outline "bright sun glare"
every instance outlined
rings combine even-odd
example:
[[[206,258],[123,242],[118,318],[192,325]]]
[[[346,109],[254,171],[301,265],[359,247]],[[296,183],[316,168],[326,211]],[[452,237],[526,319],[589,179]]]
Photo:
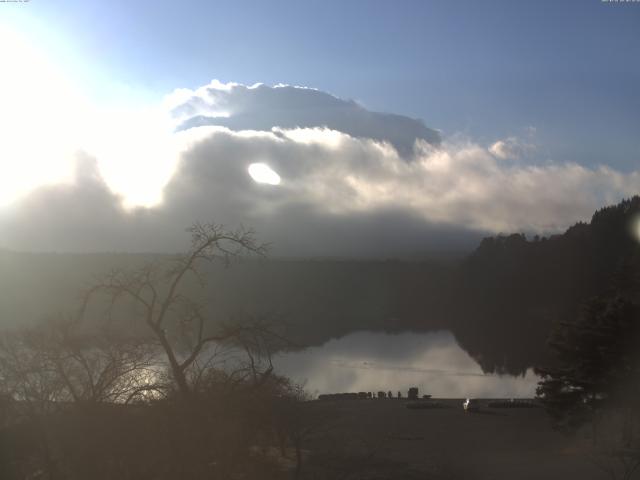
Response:
[[[125,206],[152,205],[160,201],[162,189],[171,176],[175,166],[180,140],[173,133],[174,126],[163,108],[130,107],[122,108],[111,105],[97,105],[80,93],[81,89],[67,68],[62,68],[48,52],[24,35],[0,24],[0,55],[3,67],[0,77],[0,130],[2,134],[0,145],[0,206],[8,205],[38,186],[71,181],[77,152],[83,151],[97,159],[101,174],[110,188],[122,196]]]
[[[254,181],[258,183],[262,183],[272,185],[279,185],[281,181],[280,176],[272,169],[266,164],[262,163],[252,163],[248,168],[248,172],[251,177]]]
[[[637,215],[632,221],[631,225],[632,227],[632,233],[636,240],[640,243],[640,215]]]
[[[44,183],[62,181],[70,176],[69,157],[74,152],[70,140],[81,105],[80,99],[71,84],[44,55],[30,44],[26,38],[14,31],[0,25],[0,56],[3,66],[0,82],[0,129],[2,136],[0,147],[0,166],[2,173],[0,180],[0,205],[8,203],[37,185]]]

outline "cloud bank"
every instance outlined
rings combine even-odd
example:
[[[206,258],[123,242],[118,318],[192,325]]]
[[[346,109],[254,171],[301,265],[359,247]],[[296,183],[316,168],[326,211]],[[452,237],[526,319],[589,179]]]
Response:
[[[263,241],[273,242],[273,255],[318,256],[405,256],[437,251],[471,248],[482,234],[521,231],[552,234],[579,220],[587,220],[596,208],[640,192],[640,171],[625,174],[604,166],[592,170],[576,163],[531,165],[503,160],[517,155],[518,139],[505,139],[488,147],[460,138],[440,140],[424,133],[433,131],[406,117],[378,114],[315,90],[295,87],[247,87],[213,83],[199,90],[175,92],[167,101],[180,126],[171,141],[179,144],[175,171],[164,189],[161,203],[148,208],[123,208],[124,198],[112,192],[99,174],[100,158],[94,159],[90,152],[79,157],[76,176],[71,183],[39,188],[0,214],[3,246],[23,250],[76,251],[181,251],[188,243],[183,230],[195,220],[254,226]],[[247,168],[254,163],[265,163],[282,178],[279,186],[253,182]],[[350,109],[376,121],[368,124],[344,112]],[[409,137],[394,136],[394,132],[409,132]],[[418,130],[402,130],[408,123]]]

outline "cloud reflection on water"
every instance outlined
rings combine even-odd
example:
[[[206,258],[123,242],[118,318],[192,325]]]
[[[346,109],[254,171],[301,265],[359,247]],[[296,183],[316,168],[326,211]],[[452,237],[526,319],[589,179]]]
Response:
[[[410,386],[418,386],[420,394],[427,393],[437,397],[451,398],[470,397],[534,397],[537,378],[531,370],[522,377],[492,375],[484,374],[478,364],[459,346],[450,332],[411,333],[389,334],[362,331],[350,334],[338,339],[333,339],[321,346],[281,355],[274,362],[277,371],[299,382],[304,382],[306,390],[315,396],[321,393],[327,393],[390,390],[395,393],[401,390],[404,396]]]

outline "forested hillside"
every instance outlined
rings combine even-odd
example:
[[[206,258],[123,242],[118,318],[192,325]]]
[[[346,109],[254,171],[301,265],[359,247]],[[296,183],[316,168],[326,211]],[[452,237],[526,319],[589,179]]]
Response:
[[[452,269],[450,262],[361,261],[321,260],[243,259],[227,267],[222,262],[204,266],[208,282],[206,291],[210,322],[225,322],[232,318],[245,315],[278,317],[288,325],[288,334],[296,345],[320,344],[333,337],[337,337],[358,329],[378,329],[397,330],[403,328],[430,329],[446,328],[443,316],[447,296],[445,290]],[[75,314],[80,306],[82,293],[99,275],[114,269],[136,269],[148,262],[166,261],[172,257],[164,255],[95,254],[30,254],[4,251],[0,255],[0,325],[9,326],[33,322],[52,316]],[[193,283],[186,285],[188,296],[201,295]]]
[[[586,300],[611,288],[614,277],[625,277],[627,282],[637,281],[640,270],[640,197],[636,196],[617,205],[604,208],[594,214],[590,223],[578,223],[561,235],[544,238],[527,239],[521,234],[486,238],[458,269],[451,290],[450,314],[451,326],[462,346],[478,360],[486,371],[519,372],[546,359],[545,343],[553,323],[575,318]]]
[[[590,223],[578,223],[561,235],[528,239],[523,234],[486,238],[465,260],[395,261],[303,260],[247,259],[227,267],[221,263],[207,267],[209,315],[211,323],[224,322],[241,315],[267,315],[280,317],[288,326],[288,334],[296,346],[315,345],[356,330],[451,330],[464,348],[488,371],[517,373],[546,360],[546,340],[553,323],[577,316],[583,302],[610,287],[613,276],[637,277],[640,270],[640,243],[637,232],[640,215],[640,196],[596,212]],[[50,316],[74,314],[79,306],[81,292],[100,274],[115,268],[138,268],[146,262],[171,258],[165,255],[104,254],[35,254],[4,251],[0,253],[0,325],[9,326],[33,322]]]

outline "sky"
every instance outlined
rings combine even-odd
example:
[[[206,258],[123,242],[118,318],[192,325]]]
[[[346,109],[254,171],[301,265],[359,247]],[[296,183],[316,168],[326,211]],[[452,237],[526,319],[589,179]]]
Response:
[[[155,244],[148,239],[190,217],[213,215],[229,223],[249,222],[280,246],[280,252],[304,255],[402,254],[453,245],[468,246],[480,235],[514,231],[553,233],[589,216],[594,209],[640,191],[640,61],[640,4],[596,1],[440,1],[206,2],[94,1],[0,3],[0,49],[6,72],[0,82],[0,126],[5,134],[0,156],[4,180],[0,182],[0,227],[5,231],[3,247],[63,250],[179,248],[179,237]],[[269,165],[282,181],[277,186],[252,182],[246,167],[256,163]],[[34,240],[33,224],[49,230],[49,243]],[[306,239],[290,240],[302,224]]]

